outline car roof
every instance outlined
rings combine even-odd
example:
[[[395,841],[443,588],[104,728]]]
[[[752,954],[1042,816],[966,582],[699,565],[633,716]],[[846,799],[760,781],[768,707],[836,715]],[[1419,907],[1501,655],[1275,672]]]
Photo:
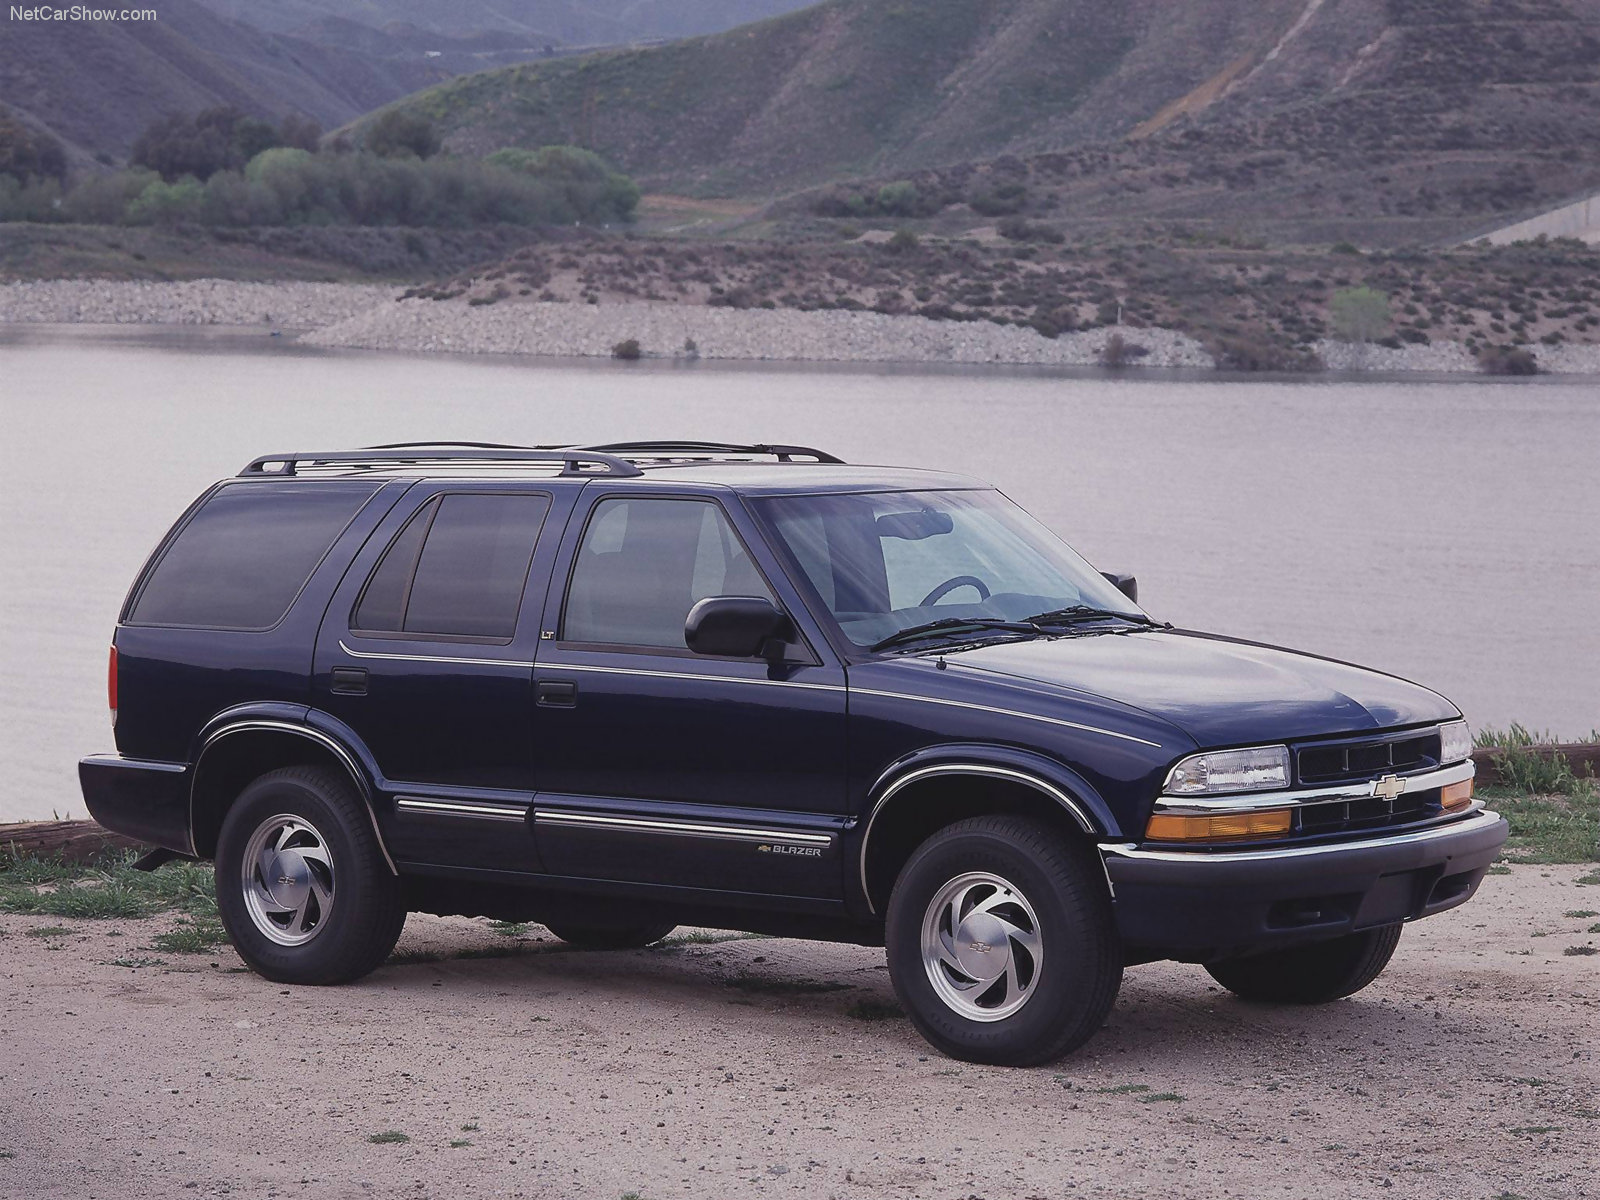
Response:
[[[726,488],[749,494],[779,495],[889,491],[989,489],[986,482],[958,474],[913,468],[848,464],[824,451],[789,445],[658,441],[617,443],[595,446],[508,446],[480,443],[410,443],[353,450],[300,452],[259,456],[240,472],[240,478],[461,478],[466,479],[581,478],[625,485],[684,485]]]

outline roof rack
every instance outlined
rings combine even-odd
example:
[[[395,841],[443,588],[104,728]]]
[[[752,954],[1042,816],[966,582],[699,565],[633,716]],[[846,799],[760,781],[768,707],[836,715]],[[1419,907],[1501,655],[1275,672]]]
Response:
[[[771,444],[740,444],[679,440],[664,441],[641,441],[585,446],[580,449],[634,458],[658,458],[666,460],[707,459],[731,455],[770,455],[780,462],[789,463],[798,458],[809,459],[819,464],[842,464],[844,460],[820,450],[803,446]]]
[[[239,476],[292,476],[310,469],[334,467],[353,474],[412,466],[420,467],[456,463],[560,463],[562,476],[587,476],[636,477],[644,474],[638,466],[615,455],[582,447],[560,448],[503,447],[471,443],[424,443],[374,447],[352,451],[279,453],[260,456],[248,463]]]

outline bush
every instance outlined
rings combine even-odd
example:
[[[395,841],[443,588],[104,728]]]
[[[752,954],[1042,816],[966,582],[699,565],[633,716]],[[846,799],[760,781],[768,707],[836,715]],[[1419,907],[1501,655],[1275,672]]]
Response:
[[[420,160],[432,157],[442,148],[442,139],[433,124],[425,116],[401,109],[391,109],[378,116],[367,129],[363,142],[365,149],[381,157],[411,156]]]
[[[260,119],[248,116],[232,106],[218,106],[191,115],[169,114],[151,123],[135,142],[129,163],[154,170],[170,183],[189,175],[202,182],[220,171],[241,168],[262,151],[284,143],[286,137],[301,143],[315,126],[301,118],[289,118],[281,130]],[[320,131],[310,137],[313,146]]]
[[[898,229],[885,245],[893,253],[903,253],[913,251],[920,246],[920,239],[916,233],[908,229]]]
[[[1504,346],[1493,346],[1484,348],[1478,359],[1480,369],[1486,374],[1500,376],[1530,376],[1542,373],[1536,358],[1532,352],[1521,348]]]
[[[611,356],[616,359],[627,361],[636,361],[642,358],[642,349],[637,339],[627,339],[616,344],[612,347]]]
[[[66,158],[61,144],[47,133],[30,129],[12,115],[9,109],[0,104],[0,176],[9,176],[21,185],[44,179],[64,180],[66,173]]]
[[[1350,342],[1371,342],[1381,337],[1390,327],[1389,297],[1369,286],[1340,288],[1331,298],[1329,308],[1334,330],[1341,339]]]
[[[1148,348],[1142,345],[1128,342],[1121,333],[1113,333],[1100,353],[1100,364],[1109,369],[1121,369],[1132,365],[1137,361],[1148,356],[1150,352]]]
[[[905,217],[916,216],[919,210],[921,197],[918,189],[915,184],[909,181],[897,181],[881,186],[876,195],[876,209],[885,215]]]
[[[573,146],[555,145],[532,150],[509,148],[496,151],[485,160],[490,165],[517,172],[537,180],[552,189],[566,204],[571,214],[568,221],[628,221],[633,218],[641,191],[631,178],[615,170],[596,154]]]

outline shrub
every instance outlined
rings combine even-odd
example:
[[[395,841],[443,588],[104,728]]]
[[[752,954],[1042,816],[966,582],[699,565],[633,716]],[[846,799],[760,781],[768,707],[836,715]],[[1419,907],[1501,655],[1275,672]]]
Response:
[[[1149,355],[1150,351],[1146,346],[1128,342],[1121,333],[1113,333],[1101,351],[1100,358],[1101,365],[1109,369],[1122,369]]]
[[[378,116],[367,129],[363,141],[364,147],[371,153],[384,157],[410,156],[419,159],[427,159],[438,153],[442,146],[442,139],[431,121],[423,115],[401,109],[390,109]]]
[[[66,159],[61,143],[47,133],[31,129],[15,118],[5,106],[0,105],[0,176],[9,176],[22,186],[34,180],[53,179],[61,182],[66,176]]]
[[[1508,346],[1491,346],[1483,349],[1478,358],[1479,368],[1486,374],[1501,376],[1532,376],[1540,373],[1540,367],[1533,353],[1524,349]]]
[[[631,178],[613,169],[596,154],[576,147],[557,145],[533,150],[506,148],[489,155],[485,161],[489,164],[531,177],[549,188],[567,207],[571,214],[567,221],[631,221],[640,198],[640,189]]]
[[[637,339],[627,339],[616,344],[612,347],[611,356],[616,359],[627,361],[636,361],[642,358],[642,349]]]
[[[907,217],[917,215],[919,210],[921,197],[918,188],[910,181],[898,181],[880,186],[875,198],[877,210],[885,215]]]
[[[1341,339],[1350,342],[1370,342],[1378,339],[1390,326],[1389,297],[1385,294],[1368,286],[1340,288],[1332,297],[1329,305],[1333,328]]]
[[[169,114],[150,123],[135,142],[130,157],[131,164],[155,170],[170,183],[189,175],[203,182],[221,170],[238,169],[262,151],[284,143],[282,131],[231,106],[218,106],[191,115]],[[299,117],[286,122],[287,136],[302,142],[312,126]]]
[[[893,253],[903,253],[915,250],[920,246],[920,240],[917,234],[911,230],[902,228],[896,231],[886,244],[887,248]]]
[[[199,220],[205,188],[195,176],[185,176],[175,182],[169,183],[159,179],[150,183],[128,207],[126,221],[131,224],[174,225]]]

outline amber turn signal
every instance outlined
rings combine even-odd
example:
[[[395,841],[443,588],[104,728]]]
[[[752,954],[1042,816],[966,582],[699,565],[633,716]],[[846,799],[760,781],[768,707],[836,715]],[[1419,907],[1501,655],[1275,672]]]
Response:
[[[1185,842],[1206,841],[1223,841],[1276,836],[1288,833],[1292,825],[1292,811],[1288,809],[1269,809],[1256,811],[1199,815],[1182,815],[1158,813],[1150,818],[1146,832],[1148,840]]]
[[[1458,810],[1469,805],[1473,795],[1473,779],[1469,779],[1445,786],[1441,789],[1440,798],[1441,809],[1446,812]]]

